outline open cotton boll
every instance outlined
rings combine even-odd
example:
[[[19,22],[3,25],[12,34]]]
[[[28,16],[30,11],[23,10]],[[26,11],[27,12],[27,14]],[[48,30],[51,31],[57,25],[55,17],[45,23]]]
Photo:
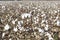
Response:
[[[54,10],[54,13],[57,13],[59,11]]]
[[[7,23],[4,28],[4,30],[8,30],[10,27]]]
[[[46,31],[45,36],[51,37],[51,34],[47,32]]]
[[[38,31],[42,33],[44,32],[44,30],[40,28],[38,28]]]
[[[11,23],[16,24],[14,23],[18,20],[16,19],[11,21],[13,22]]]
[[[57,26],[60,26],[60,20],[57,20]]]
[[[58,15],[55,20],[54,21],[54,22],[58,20]]]
[[[13,19],[12,23],[15,24],[15,21]]]
[[[48,40],[53,40],[53,38],[52,38],[50,33],[46,32],[45,35],[46,36],[48,36]]]
[[[4,32],[2,35],[2,39],[5,35],[5,34]]]
[[[16,32],[18,31],[18,29],[14,27],[13,31]]]
[[[48,30],[48,25],[45,25],[47,26],[43,29]]]
[[[18,24],[22,23],[23,25],[23,21],[21,20],[22,21],[18,21]]]
[[[22,27],[18,29],[23,30],[25,29]]]
[[[16,22],[18,19],[15,19]]]
[[[21,31],[25,31],[24,27],[22,27],[18,25],[18,29]]]
[[[24,31],[24,28],[19,26],[18,25],[18,29],[22,31],[23,29]]]
[[[46,21],[44,20],[43,19],[41,23],[44,23]]]
[[[21,15],[22,19],[27,18],[27,15],[30,19],[31,15],[30,13],[24,13]]]
[[[51,37],[50,36],[48,40],[55,40]]]
[[[23,21],[21,20],[22,21],[18,21],[18,26],[22,26],[20,25],[23,24]]]
[[[44,14],[41,15],[42,17],[46,15]]]
[[[11,38],[8,40],[13,40]]]
[[[2,6],[2,9],[5,10],[5,6]]]

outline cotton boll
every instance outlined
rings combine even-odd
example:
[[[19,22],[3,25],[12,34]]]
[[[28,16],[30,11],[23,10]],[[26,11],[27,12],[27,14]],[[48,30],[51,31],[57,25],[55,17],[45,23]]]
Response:
[[[47,26],[43,29],[48,30],[48,25],[45,25]]]
[[[45,36],[51,37],[51,34],[47,32],[46,31]]]
[[[15,19],[16,22],[18,19]]]
[[[23,20],[25,18],[25,14],[23,14],[21,16]]]
[[[23,21],[22,20],[19,22],[23,24]]]
[[[46,15],[44,14],[41,15],[42,17]]]
[[[2,9],[5,10],[5,6],[2,6]]]
[[[29,17],[30,19],[31,15],[30,13],[24,13],[21,15],[22,19]]]
[[[35,21],[33,22],[36,24],[39,22]]]
[[[42,33],[44,32],[44,30],[40,28],[38,28],[38,31]]]
[[[33,28],[36,29],[37,29],[37,27]]]
[[[16,24],[14,23],[18,20],[16,19],[11,21],[13,22],[11,23]]]
[[[5,34],[4,32],[2,35],[2,39],[5,35]]]
[[[18,31],[18,29],[14,27],[13,31],[16,32]]]
[[[8,40],[13,40],[11,38]]]
[[[37,17],[36,21],[38,22],[39,20]]]
[[[50,33],[46,32],[45,35],[46,36],[48,36],[48,40],[53,40],[53,38],[52,38]]]
[[[58,20],[58,15],[55,20],[54,21],[54,22]]]
[[[43,19],[41,23],[44,23],[46,21],[44,20]]]
[[[38,11],[41,11],[41,9],[38,9]]]
[[[53,40],[52,36],[51,38],[50,36],[48,40]]]
[[[7,23],[4,28],[4,30],[8,30],[10,27]]]
[[[57,20],[57,26],[60,26],[60,20]]]
[[[19,27],[19,31],[20,29],[21,31],[25,29],[23,27]]]
[[[19,4],[19,6],[21,9],[23,5]]]
[[[19,26],[20,25],[20,21],[18,21]]]
[[[36,17],[33,18],[36,20]]]
[[[12,23],[15,24],[15,21],[13,19]]]
[[[41,36],[44,34],[44,30],[40,28],[38,28],[38,30]]]
[[[56,9],[55,11],[54,9],[54,13],[57,13]]]
[[[18,25],[24,24],[23,23],[22,19],[21,21],[18,21]]]

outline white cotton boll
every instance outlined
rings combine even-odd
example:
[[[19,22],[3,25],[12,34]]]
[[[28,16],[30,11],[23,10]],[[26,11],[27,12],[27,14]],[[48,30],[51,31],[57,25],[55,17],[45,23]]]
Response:
[[[23,20],[25,16],[25,15],[23,13],[21,16]]]
[[[2,35],[2,39],[5,35],[5,34],[4,32]]]
[[[12,23],[15,24],[15,21],[13,19]]]
[[[51,37],[51,34],[47,32],[46,32],[45,36]]]
[[[11,38],[8,40],[13,40]]]
[[[46,21],[44,20],[43,19],[41,23],[44,23]]]
[[[49,40],[53,40],[53,38],[51,37],[49,37]]]
[[[7,23],[4,28],[4,30],[8,30],[10,27]]]
[[[36,29],[37,29],[37,27],[33,28]]]
[[[13,19],[12,23],[15,24],[15,21]]]
[[[33,18],[36,19],[36,17]]]
[[[2,6],[2,9],[5,10],[5,6]]]
[[[30,13],[24,13],[21,15],[22,19],[27,18],[27,15],[30,19],[31,15]]]
[[[18,21],[19,26],[20,25],[20,21]]]
[[[27,15],[30,19],[31,15],[32,14],[26,14],[26,17]]]
[[[18,26],[18,28],[20,31],[25,30],[24,27]]]
[[[22,30],[25,28],[21,27],[18,29]]]
[[[42,33],[44,32],[44,30],[40,28],[38,28],[38,31]]]
[[[2,8],[5,8],[5,6],[2,6]]]
[[[38,28],[38,30],[40,33],[40,35],[43,35],[44,34],[44,30],[40,28]]]
[[[38,9],[38,11],[41,11],[41,9]]]
[[[46,15],[44,14],[40,16],[42,16],[42,17]]]
[[[29,29],[26,29],[26,31],[29,31]]]
[[[17,26],[18,28],[21,27],[21,24],[18,24]]]
[[[58,19],[58,16],[55,18]]]
[[[54,10],[55,13],[58,13],[56,12],[58,11]]]
[[[57,26],[60,26],[60,20],[57,20]]]
[[[25,28],[22,27],[18,29],[22,30],[21,31]]]
[[[31,20],[27,19],[27,22]]]
[[[19,22],[23,24],[23,21],[22,20]]]
[[[46,25],[45,30],[48,30],[48,25]]]
[[[39,20],[40,19],[36,19],[37,23]]]
[[[57,11],[60,12],[60,10]]]
[[[48,23],[48,21],[46,20],[47,25]]]
[[[22,27],[21,26],[21,22],[23,25],[23,21],[18,21],[18,25],[17,25],[19,30],[21,30],[21,31],[25,29]]]
[[[23,25],[23,21],[22,20],[17,22],[19,23],[17,24],[21,25],[22,22]]]
[[[16,32],[19,30],[16,28],[14,28],[13,31]]]
[[[21,9],[23,5],[19,4],[19,6]]]
[[[37,7],[34,8],[37,9]]]
[[[58,15],[55,20],[54,21],[54,22],[58,20]]]
[[[15,19],[16,22],[18,19]]]
[[[39,22],[35,21],[33,22],[36,24]]]

